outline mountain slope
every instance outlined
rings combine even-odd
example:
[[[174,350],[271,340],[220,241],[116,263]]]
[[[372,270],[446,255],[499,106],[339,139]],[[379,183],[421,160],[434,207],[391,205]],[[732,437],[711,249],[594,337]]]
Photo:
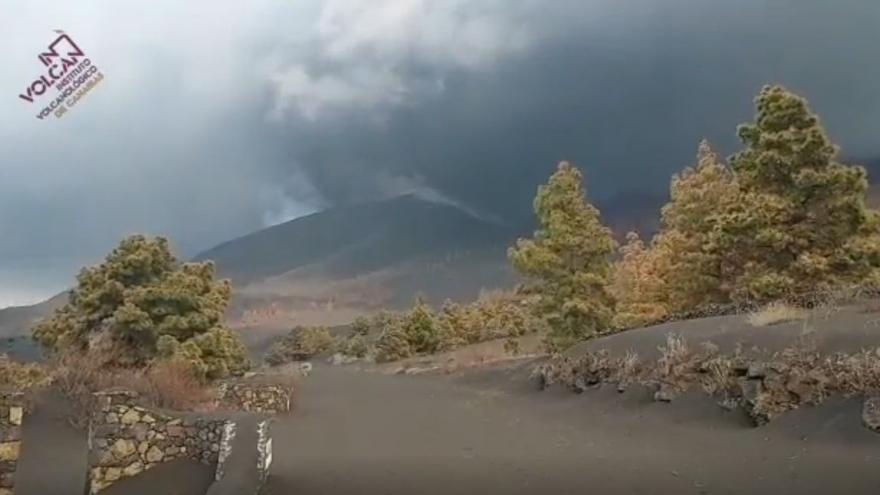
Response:
[[[237,324],[245,326],[282,323],[335,324],[350,321],[355,315],[385,307],[401,307],[410,303],[415,294],[421,294],[438,303],[447,298],[468,299],[476,297],[481,289],[510,285],[515,280],[506,260],[506,249],[519,234],[515,229],[480,219],[454,206],[426,201],[410,195],[388,200],[342,206],[280,224],[222,244],[196,256],[197,260],[214,260],[221,276],[230,278],[237,290],[231,316]]]

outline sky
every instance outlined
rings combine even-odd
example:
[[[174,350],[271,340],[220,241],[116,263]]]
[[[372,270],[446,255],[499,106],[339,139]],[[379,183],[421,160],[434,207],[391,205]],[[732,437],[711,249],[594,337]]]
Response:
[[[183,257],[263,227],[342,203],[377,199],[414,191],[494,217],[517,222],[527,218],[535,188],[563,158],[584,168],[591,197],[602,199],[634,191],[665,192],[671,174],[692,163],[699,140],[708,137],[725,155],[736,151],[735,126],[753,117],[752,99],[765,83],[781,83],[808,97],[847,157],[880,157],[880,28],[880,3],[875,0],[433,0],[261,0],[239,1],[103,0],[0,0],[0,61],[0,298],[0,307],[35,302],[69,286],[80,266],[96,262],[127,233],[167,234]],[[40,103],[30,104],[18,97],[43,69],[36,56],[57,36],[55,29],[68,33],[101,71],[105,79],[62,118],[36,119]]]

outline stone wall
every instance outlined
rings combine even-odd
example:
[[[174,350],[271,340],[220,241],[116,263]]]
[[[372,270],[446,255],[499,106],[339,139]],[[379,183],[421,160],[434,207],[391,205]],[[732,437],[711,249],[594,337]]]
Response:
[[[289,412],[293,388],[289,380],[275,379],[263,375],[259,376],[226,381],[221,384],[219,390],[219,400],[224,407],[240,411],[275,414]]]
[[[11,495],[14,489],[15,475],[21,446],[22,422],[25,409],[24,396],[22,392],[2,391],[0,395],[0,495]]]
[[[122,478],[133,476],[158,464],[183,457],[188,457],[210,465],[216,465],[224,433],[227,429],[227,420],[175,416],[145,409],[137,404],[138,394],[123,389],[95,393],[96,402],[89,430],[89,493],[94,494]]]

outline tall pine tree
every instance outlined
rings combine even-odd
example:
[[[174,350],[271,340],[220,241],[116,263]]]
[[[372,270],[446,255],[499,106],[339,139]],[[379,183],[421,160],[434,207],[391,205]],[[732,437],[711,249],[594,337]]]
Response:
[[[535,295],[537,313],[549,323],[551,330],[548,342],[552,347],[563,347],[609,328],[613,317],[613,301],[606,289],[611,271],[610,257],[615,249],[615,243],[608,228],[601,223],[599,211],[587,201],[583,187],[583,178],[580,170],[563,161],[546,185],[539,187],[534,206],[540,227],[531,239],[520,239],[508,253],[513,264],[528,280],[527,291]]]
[[[738,299],[768,300],[846,285],[873,281],[880,263],[880,243],[878,239],[878,214],[866,207],[867,175],[862,167],[841,164],[837,158],[837,149],[804,99],[778,86],[764,88],[756,100],[757,114],[755,122],[740,127],[739,135],[746,148],[730,160],[741,191],[737,203],[730,206],[722,217],[712,241],[715,251],[726,256],[728,265],[735,269],[732,278],[733,296]]]
[[[699,146],[696,167],[686,169],[672,179],[670,190],[671,201],[662,209],[662,231],[655,239],[654,246],[662,266],[662,275],[667,287],[667,306],[670,312],[678,312],[726,300],[728,289],[724,281],[728,271],[724,263],[724,256],[711,244],[711,234],[718,224],[721,214],[737,201],[738,191],[735,179],[729,168],[721,161],[705,139]]]

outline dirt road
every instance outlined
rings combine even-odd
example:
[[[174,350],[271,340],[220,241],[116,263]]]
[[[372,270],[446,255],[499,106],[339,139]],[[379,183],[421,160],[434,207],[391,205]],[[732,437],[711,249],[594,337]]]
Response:
[[[808,408],[793,412],[769,427],[749,428],[741,414],[724,412],[699,393],[670,404],[654,403],[643,389],[620,394],[610,390],[589,391],[581,396],[560,392],[535,392],[500,372],[484,372],[466,377],[385,375],[319,366],[303,386],[293,415],[279,419],[274,426],[274,462],[266,493],[273,494],[486,494],[590,493],[597,494],[876,494],[880,486],[880,436],[860,427],[858,401],[834,401],[818,409]]]

